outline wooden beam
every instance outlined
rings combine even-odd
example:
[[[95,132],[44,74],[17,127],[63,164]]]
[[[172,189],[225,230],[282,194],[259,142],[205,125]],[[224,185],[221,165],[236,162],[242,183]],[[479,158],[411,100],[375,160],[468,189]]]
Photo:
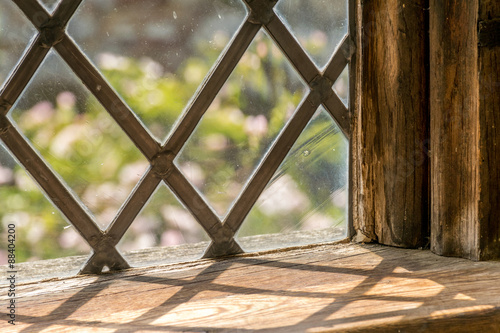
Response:
[[[427,37],[427,1],[423,0],[409,2],[400,0],[365,1],[362,8],[362,18],[361,55],[361,100],[353,118],[353,198],[354,206],[353,217],[354,227],[363,235],[382,244],[404,247],[419,247],[425,244],[428,231],[428,158],[427,154],[428,134]]]
[[[500,259],[500,47],[498,43],[500,15],[500,2],[496,0],[481,0],[479,7],[479,22],[494,28],[496,32],[496,44],[494,38],[487,38],[491,45],[479,48],[479,124],[480,128],[479,147],[481,155],[479,160],[480,164],[480,189],[479,208],[480,238],[479,242],[480,250],[479,259]]]
[[[431,165],[432,201],[431,249],[440,255],[459,256],[476,260],[500,258],[500,198],[499,194],[500,178],[500,133],[497,129],[500,125],[499,66],[499,47],[491,45],[491,38],[480,38],[488,41],[487,46],[479,46],[478,27],[482,26],[481,22],[487,21],[500,16],[500,5],[497,1],[479,0],[458,2],[450,0],[432,0],[431,4],[430,25],[431,94],[430,98],[431,114],[431,141],[432,161]]]
[[[456,2],[451,0],[431,0],[430,23],[430,67],[431,153],[431,191],[432,195],[431,226],[431,248],[434,252],[442,255],[467,257],[476,260],[479,256],[476,241],[478,237],[478,199],[479,195],[478,180],[478,111],[477,30],[476,32],[478,0]]]

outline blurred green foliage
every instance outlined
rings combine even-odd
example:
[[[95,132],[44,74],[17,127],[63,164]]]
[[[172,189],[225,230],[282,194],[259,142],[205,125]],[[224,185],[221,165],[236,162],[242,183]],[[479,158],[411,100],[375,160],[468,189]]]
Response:
[[[223,216],[300,103],[306,92],[304,85],[278,49],[265,34],[260,33],[217,96],[175,162],[219,214]],[[112,219],[148,166],[146,160],[92,95],[80,90],[58,92],[47,89],[48,97],[27,109],[14,108],[12,117],[30,142],[84,203],[104,228]],[[318,112],[294,146],[269,187],[271,193],[275,185],[285,189],[290,198],[277,191],[278,200],[285,204],[281,209],[258,202],[243,226],[240,236],[298,230],[304,227],[304,221],[320,217],[329,223],[309,223],[308,228],[323,228],[345,223],[346,202],[335,202],[333,194],[347,195],[347,142],[326,112]],[[107,55],[120,60],[121,67],[101,68],[107,80],[159,141],[165,140],[180,112],[201,78],[208,72],[218,53],[207,48],[204,58],[191,58],[174,74],[164,74],[152,59],[136,59]],[[0,217],[3,238],[6,225],[15,222],[17,226],[17,261],[60,257],[88,252],[89,248],[20,167],[16,167],[11,180],[0,186]],[[125,251],[147,246],[167,245],[208,240],[203,230],[181,212],[187,211],[168,190],[160,190],[150,200],[120,244],[120,249]],[[33,86],[43,92],[44,86]],[[171,215],[171,211],[179,212],[177,217]],[[1,242],[4,251],[7,243]],[[10,170],[4,166],[5,174]]]

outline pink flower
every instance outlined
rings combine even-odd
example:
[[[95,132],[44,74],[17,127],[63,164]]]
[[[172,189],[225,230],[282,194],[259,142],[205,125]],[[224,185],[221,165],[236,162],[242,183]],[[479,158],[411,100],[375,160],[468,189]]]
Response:
[[[76,97],[72,92],[66,91],[61,93],[56,97],[56,101],[59,108],[64,109],[71,109],[75,106],[76,102]]]
[[[263,115],[260,115],[256,116],[250,116],[246,119],[244,127],[247,134],[259,137],[263,136],[267,133],[268,129],[268,122],[265,116]]]

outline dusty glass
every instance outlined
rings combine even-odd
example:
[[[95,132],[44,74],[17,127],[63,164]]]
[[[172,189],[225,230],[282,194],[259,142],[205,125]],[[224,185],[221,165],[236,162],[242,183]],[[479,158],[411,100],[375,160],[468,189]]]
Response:
[[[349,147],[348,142],[336,123],[324,108],[320,107],[297,140],[249,214],[238,233],[238,238],[242,243],[245,250],[250,251],[331,241],[345,237],[348,215],[348,163]],[[264,233],[277,234],[262,241],[257,237],[244,237],[260,235]]]
[[[0,65],[0,82],[7,82],[7,89],[0,90],[0,97],[10,102],[0,104],[1,119],[0,138],[0,202],[9,204],[0,210],[2,228],[15,219],[24,242],[18,259],[22,261],[96,252],[85,267],[94,267],[93,273],[111,263],[120,263],[120,269],[128,267],[114,247],[121,251],[133,266],[144,262],[140,248],[169,246],[172,251],[156,252],[160,261],[198,259],[205,250],[210,255],[221,255],[228,243],[233,254],[239,249],[231,239],[234,233],[244,249],[249,251],[334,240],[346,236],[348,216],[349,143],[346,138],[349,101],[349,71],[344,52],[351,40],[345,39],[343,50],[335,51],[347,32],[347,1],[305,1],[281,0],[273,10],[284,23],[259,24],[258,14],[238,0],[202,1],[148,1],[84,0],[70,20],[71,11],[57,7],[58,0],[22,2],[0,2],[0,22],[5,37],[0,42],[0,54],[8,59]],[[68,14],[69,26],[60,36],[41,26],[35,17],[29,23],[16,5],[28,12],[38,5],[38,13]],[[18,63],[19,73],[35,73],[29,82],[18,75],[7,76]],[[31,40],[30,59],[44,59],[41,63],[25,61],[21,58]],[[41,43],[34,43],[35,25],[42,31]],[[339,52],[333,66],[323,72],[335,52]],[[69,224],[55,206],[72,218]],[[122,99],[130,108],[118,108]],[[22,167],[32,171],[33,182]],[[220,243],[208,248],[209,239]],[[19,26],[20,30],[4,28],[9,25]],[[45,163],[30,163],[40,157]],[[227,221],[232,230],[221,227]],[[286,39],[291,32],[297,40]],[[101,261],[90,265],[96,256]],[[20,156],[19,166],[13,155]]]
[[[193,216],[178,200],[166,185],[162,183],[158,187],[117,246],[129,263],[135,267],[144,266],[161,263],[167,263],[200,259],[208,245],[209,237]],[[143,255],[143,249],[149,249],[169,246],[172,251],[159,251],[154,255]]]
[[[209,1],[192,0],[154,1],[137,1],[85,0],[69,23],[68,33],[101,71],[112,86],[122,98],[137,114],[155,137],[160,141],[164,140],[178,117],[185,108],[222,51],[238,29],[246,15],[246,8],[240,1],[234,0],[225,1],[221,0]]]
[[[148,166],[147,161],[101,105],[74,74],[64,61],[51,50],[9,114],[14,122],[42,157],[46,160],[95,218],[103,230],[112,221],[118,210]]]
[[[256,37],[202,119],[199,125],[177,158],[176,163],[191,182],[205,197],[220,217],[224,217],[231,205],[239,195],[243,187],[273,143],[302,100],[307,89],[299,76],[267,34],[260,32]]]
[[[2,88],[9,75],[15,67],[19,60],[22,56],[30,41],[35,36],[36,30],[34,27],[15,4],[10,1],[2,1],[0,4],[0,89]],[[17,27],[14,29],[11,27]]]
[[[297,39],[314,61],[318,67],[323,68],[331,57],[343,38],[348,32],[348,0],[333,1],[329,0],[280,0],[275,8],[277,15],[282,18]]]

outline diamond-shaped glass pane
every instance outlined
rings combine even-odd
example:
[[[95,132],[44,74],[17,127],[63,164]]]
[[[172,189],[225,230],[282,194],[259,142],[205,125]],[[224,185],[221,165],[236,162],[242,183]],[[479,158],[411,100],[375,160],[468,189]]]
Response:
[[[15,225],[16,263],[90,253],[90,248],[84,240],[65,219],[59,211],[52,205],[29,175],[13,159],[0,143],[0,200],[1,204],[0,213],[0,229],[1,237],[6,241],[0,242],[0,264],[7,264],[7,243],[8,224]]]
[[[19,8],[11,1],[0,1],[0,89],[2,89],[4,84],[10,73],[18,62],[27,46],[35,34],[36,30]]]
[[[197,128],[186,144],[175,162],[190,181],[208,200],[220,217],[224,216],[231,204],[239,194],[242,188],[272,144],[286,122],[294,113],[306,90],[305,86],[284,56],[264,32],[260,32],[252,43],[208,110]]]
[[[157,139],[164,140],[175,121],[186,106],[218,57],[243,21],[246,14],[245,6],[239,0],[191,1],[176,0],[170,1],[146,0],[142,1],[119,1],[85,0],[69,23],[68,32],[102,72],[108,81],[127,103],[138,115]]]
[[[314,61],[318,67],[324,67],[333,54],[335,50],[348,31],[348,0],[280,0],[275,8],[278,15],[285,23]]]
[[[50,13],[52,13],[57,6],[61,1],[62,0],[38,0],[47,10]]]
[[[349,70],[347,65],[336,81],[332,87],[334,91],[342,101],[347,108],[349,105]]]
[[[127,261],[134,266],[140,266],[151,265],[159,262],[164,263],[194,260],[200,258],[208,246],[209,237],[192,215],[177,199],[167,186],[162,182],[136,219],[131,225],[118,245],[118,249],[125,254]],[[147,255],[140,249],[170,246],[168,251],[161,249],[148,250]]]
[[[10,115],[22,132],[45,159],[70,187],[95,216],[97,222],[103,227],[110,223],[118,210],[142,175],[149,164],[145,158],[94,97],[88,91],[67,65],[57,54],[51,50],[11,111]]]
[[[338,126],[324,108],[320,107],[308,124],[271,180],[244,222],[237,236],[244,249],[249,251],[258,250],[263,250],[262,245],[266,244],[266,249],[330,241],[343,238],[346,234],[348,210],[348,142]],[[279,234],[274,237],[268,237],[266,242],[258,242],[260,248],[253,248],[252,235]]]

